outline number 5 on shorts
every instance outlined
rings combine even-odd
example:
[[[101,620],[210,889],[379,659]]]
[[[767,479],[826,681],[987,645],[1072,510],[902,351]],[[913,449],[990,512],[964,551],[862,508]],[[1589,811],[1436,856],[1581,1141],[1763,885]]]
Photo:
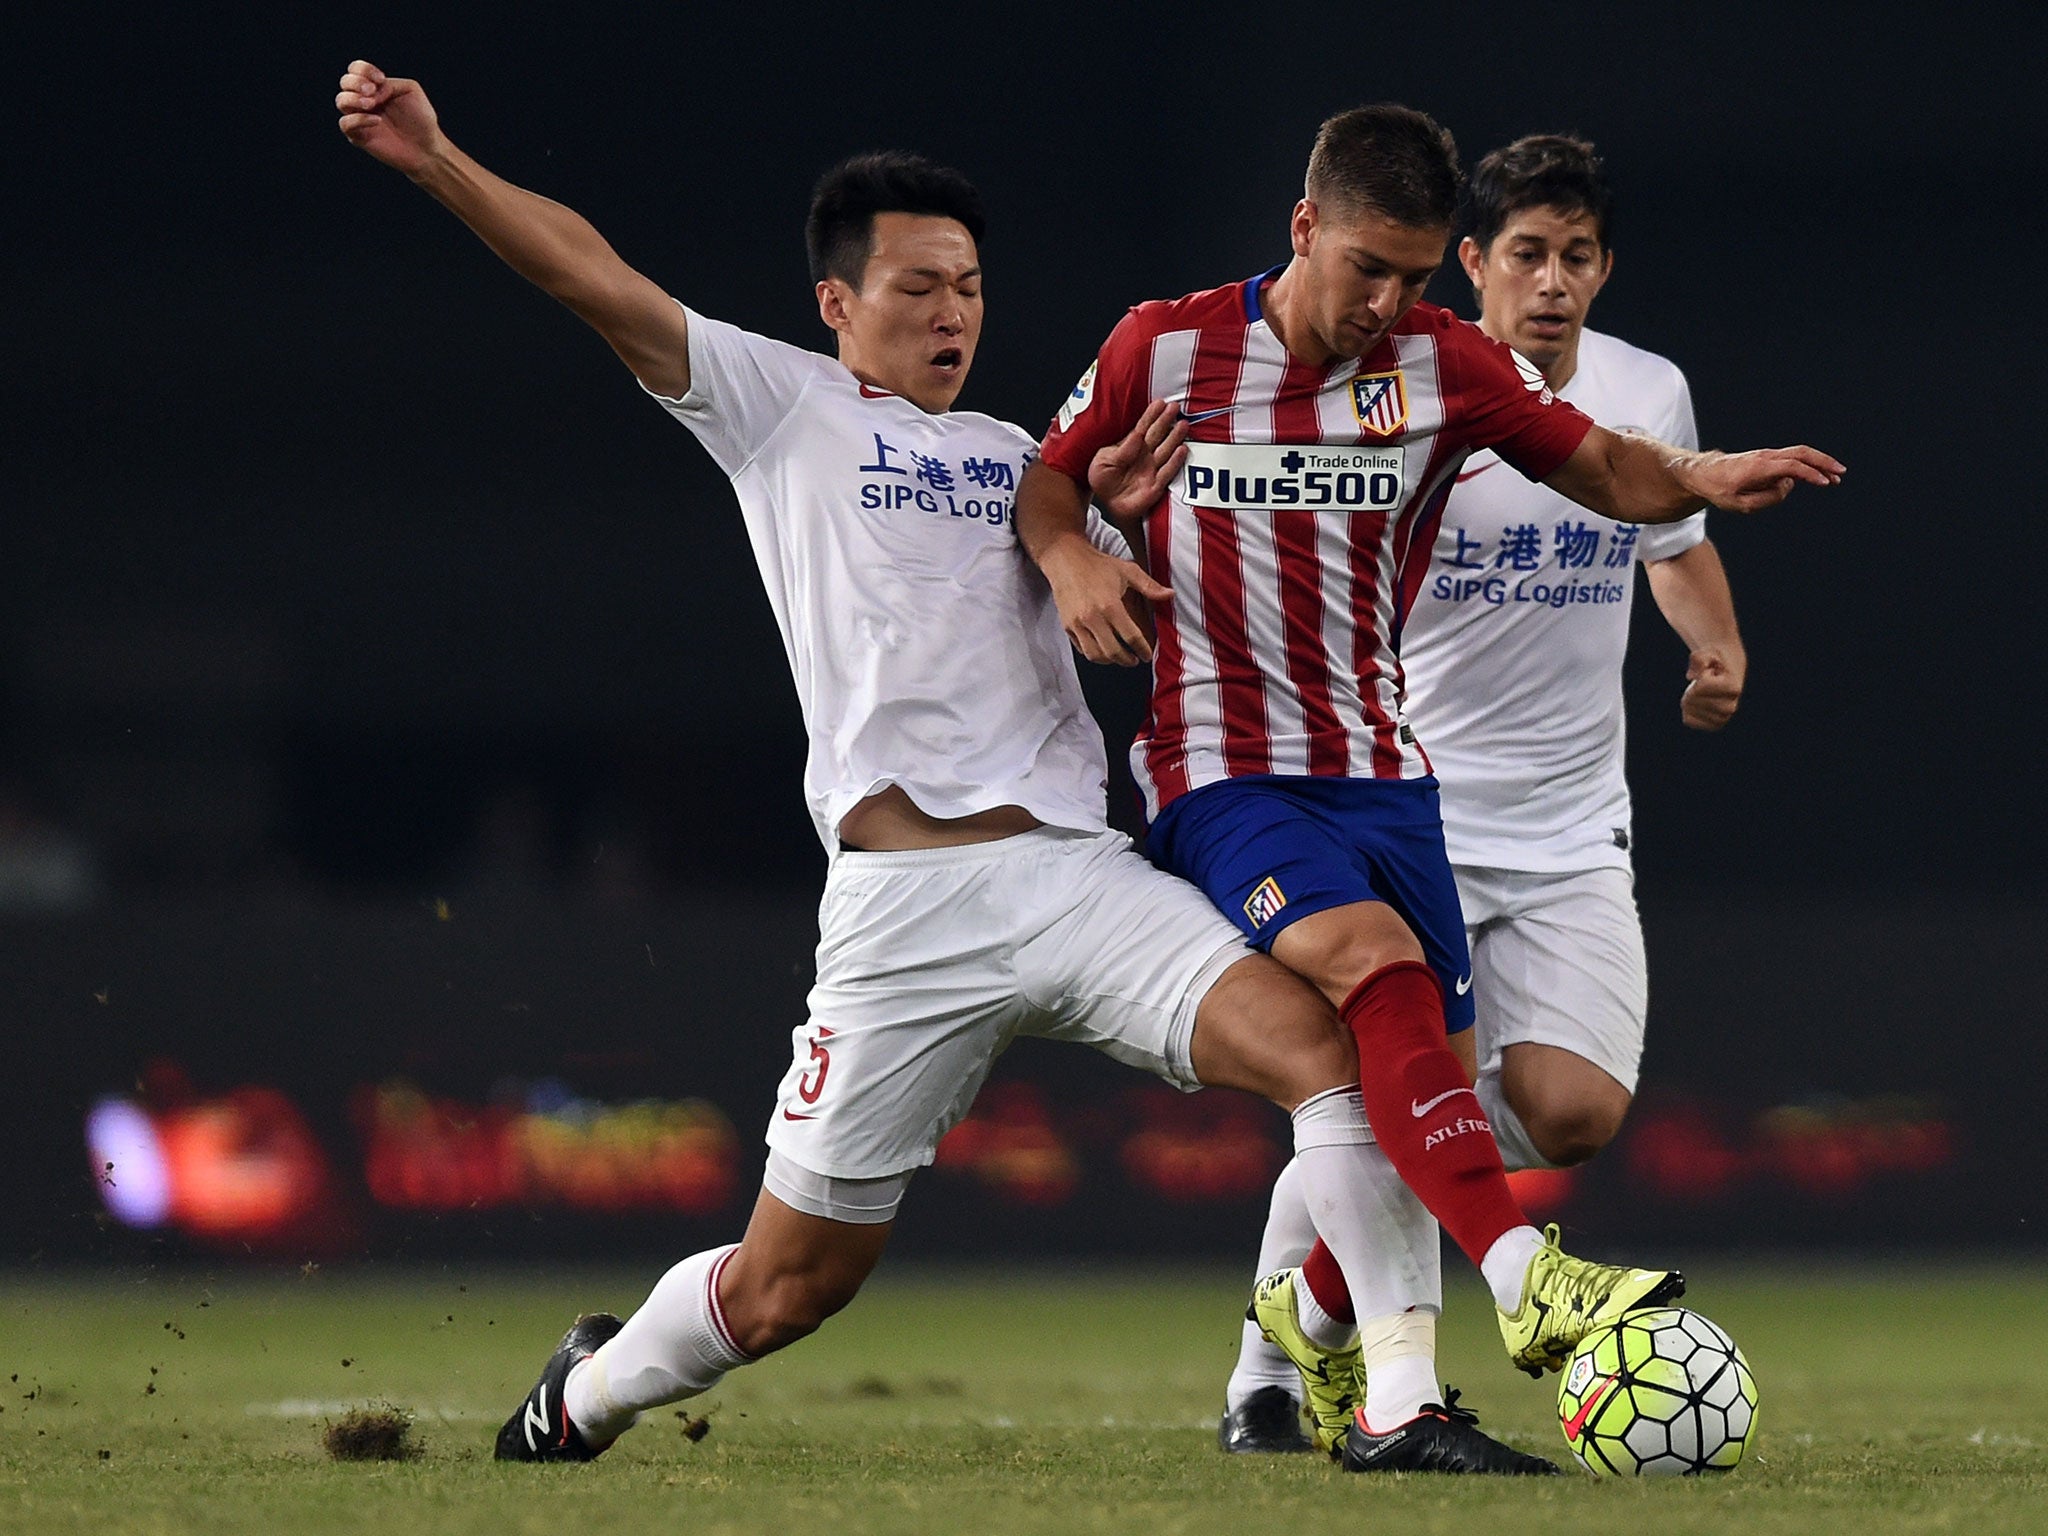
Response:
[[[798,1095],[806,1105],[816,1105],[825,1086],[830,1063],[829,1053],[823,1042],[834,1034],[829,1027],[819,1026],[809,1048],[813,1066],[800,1075],[797,1086]]]

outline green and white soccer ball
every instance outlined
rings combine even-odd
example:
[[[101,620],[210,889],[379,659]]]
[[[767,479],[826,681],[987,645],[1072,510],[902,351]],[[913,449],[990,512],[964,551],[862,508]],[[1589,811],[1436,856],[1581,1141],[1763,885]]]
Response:
[[[1757,1427],[1757,1388],[1746,1359],[1727,1333],[1706,1317],[1681,1307],[1637,1311],[1585,1337],[1566,1364],[1560,1384],[1559,1414],[1566,1442],[1579,1463],[1596,1475],[1679,1476],[1732,1470],[1741,1460]]]

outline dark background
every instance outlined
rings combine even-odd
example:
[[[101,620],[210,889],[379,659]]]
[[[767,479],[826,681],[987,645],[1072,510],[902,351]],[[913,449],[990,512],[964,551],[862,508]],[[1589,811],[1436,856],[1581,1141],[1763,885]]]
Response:
[[[701,310],[822,347],[799,239],[809,184],[837,156],[876,146],[918,147],[971,173],[990,204],[988,328],[964,405],[1039,426],[1127,303],[1240,278],[1277,260],[1315,123],[1358,100],[1401,99],[1436,113],[1471,158],[1521,132],[1578,130],[1602,145],[1619,192],[1616,272],[1594,321],[1685,366],[1708,444],[1816,443],[1851,466],[1846,484],[1753,519],[1715,518],[1753,661],[1741,718],[1718,739],[1678,728],[1683,652],[1645,600],[1629,673],[1640,886],[1650,923],[1660,1062],[1739,1100],[1812,1089],[1938,1091],[1969,1111],[1981,1159],[2030,1122],[2044,1081],[2037,976],[2048,941],[2036,772],[2044,687],[2031,636],[2041,331],[2034,313],[2044,141],[2031,78],[2048,38],[2038,10],[1949,15],[1846,7],[1111,8],[453,7],[118,11],[11,23],[0,476],[0,849],[15,859],[0,914],[0,1025],[22,1065],[8,1133],[27,1158],[16,1247],[57,1244],[91,1194],[77,1172],[77,1107],[166,1050],[215,1079],[307,1077],[320,934],[400,931],[436,898],[473,912],[603,913],[621,936],[701,906],[752,912],[802,969],[802,906],[824,865],[798,797],[803,734],[751,556],[722,478],[578,322],[520,283],[439,208],[339,138],[330,97],[351,56],[424,81],[451,136],[493,169],[583,210],[632,262]],[[794,1003],[706,952],[685,995],[578,1008],[596,959],[570,942],[536,986],[563,1001],[533,1027],[668,1040],[766,1100]],[[382,952],[349,946],[361,1005],[324,1023],[369,1063],[433,1048],[446,1018],[378,992]],[[1135,720],[1137,678],[1088,678],[1113,745]],[[484,916],[486,951],[528,930]],[[1447,276],[1431,295],[1470,314],[1469,294]],[[1974,1236],[2009,1241],[2015,1224],[1988,1212]]]

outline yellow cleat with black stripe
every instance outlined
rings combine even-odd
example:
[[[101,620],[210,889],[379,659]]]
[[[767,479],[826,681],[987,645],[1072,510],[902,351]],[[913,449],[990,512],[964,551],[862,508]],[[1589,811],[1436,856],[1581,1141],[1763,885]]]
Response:
[[[1269,1274],[1257,1283],[1245,1317],[1259,1328],[1264,1339],[1285,1353],[1301,1373],[1311,1434],[1316,1449],[1334,1457],[1342,1447],[1352,1423],[1353,1411],[1362,1399],[1361,1349],[1355,1344],[1347,1350],[1328,1351],[1311,1340],[1301,1328],[1297,1302],[1298,1268]]]
[[[1559,1228],[1553,1223],[1544,1230],[1544,1246],[1532,1257],[1524,1282],[1523,1302],[1516,1313],[1498,1312],[1500,1328],[1512,1364],[1534,1377],[1560,1368],[1583,1337],[1636,1309],[1666,1305],[1685,1293],[1685,1281],[1681,1272],[1600,1264],[1568,1255],[1559,1246]]]

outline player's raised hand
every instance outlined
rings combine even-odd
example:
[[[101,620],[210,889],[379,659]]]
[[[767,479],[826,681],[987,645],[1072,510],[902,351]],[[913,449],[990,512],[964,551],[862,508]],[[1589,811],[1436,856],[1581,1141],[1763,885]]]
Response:
[[[407,175],[416,177],[442,143],[436,113],[417,80],[390,78],[372,63],[359,59],[352,62],[341,77],[335,103],[340,114],[339,127],[345,137],[383,163]]]
[[[1690,653],[1687,674],[1688,681],[1681,700],[1681,719],[1687,727],[1702,731],[1718,731],[1727,724],[1738,708],[1743,690],[1745,664],[1712,648],[1703,648]]]
[[[1185,462],[1187,425],[1175,403],[1153,400],[1124,439],[1098,451],[1090,463],[1089,478],[1091,492],[1120,524],[1138,521],[1151,513]]]
[[[1846,468],[1839,461],[1811,447],[1799,446],[1731,454],[1701,454],[1692,460],[1684,475],[1688,487],[1716,508],[1747,513],[1762,510],[1782,502],[1799,483],[1822,486],[1838,484]]]

